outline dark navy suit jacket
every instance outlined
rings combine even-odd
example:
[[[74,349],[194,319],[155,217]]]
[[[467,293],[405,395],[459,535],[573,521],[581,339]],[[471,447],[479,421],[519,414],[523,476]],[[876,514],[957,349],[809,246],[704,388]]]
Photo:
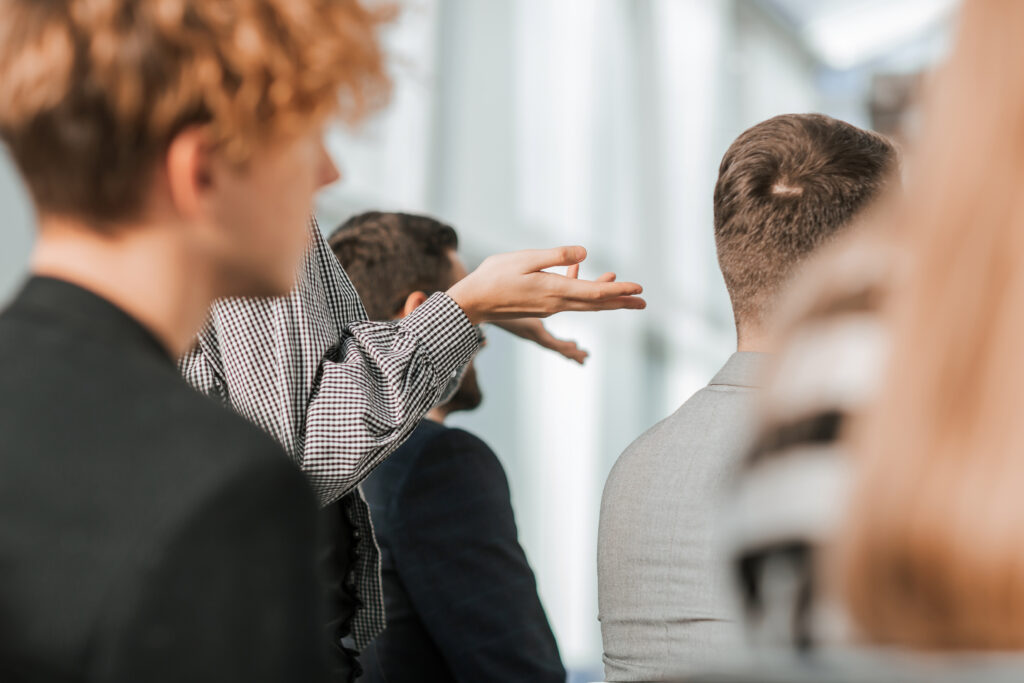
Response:
[[[382,552],[382,574],[388,627],[363,654],[364,682],[442,681],[564,683],[565,677],[557,646],[537,593],[535,578],[518,541],[507,479],[499,460],[485,443],[467,432],[424,420],[405,444],[380,465],[363,485]]]

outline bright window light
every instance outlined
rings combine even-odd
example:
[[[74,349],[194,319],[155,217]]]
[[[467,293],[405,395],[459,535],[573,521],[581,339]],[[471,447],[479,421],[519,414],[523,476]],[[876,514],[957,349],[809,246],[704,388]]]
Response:
[[[865,0],[861,2],[847,2],[816,14],[802,28],[806,43],[830,66],[837,69],[846,69],[878,56],[892,47],[946,19],[958,3],[954,0]]]

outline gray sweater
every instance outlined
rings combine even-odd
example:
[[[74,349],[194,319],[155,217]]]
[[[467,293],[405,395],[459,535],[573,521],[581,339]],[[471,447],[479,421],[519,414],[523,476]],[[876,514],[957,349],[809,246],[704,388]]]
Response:
[[[728,589],[727,565],[721,561],[716,531],[722,487],[730,480],[738,463],[747,455],[753,430],[753,412],[762,353],[735,353],[712,381],[670,416],[643,434],[620,456],[607,481],[602,501],[598,547],[599,616],[603,635],[605,676],[610,681],[648,681],[702,670],[739,648],[741,634],[734,599]]]

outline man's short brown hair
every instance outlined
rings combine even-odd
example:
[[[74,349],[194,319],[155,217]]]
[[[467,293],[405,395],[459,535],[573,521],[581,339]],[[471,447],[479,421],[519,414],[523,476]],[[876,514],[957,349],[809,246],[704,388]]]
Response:
[[[892,143],[882,136],[821,114],[781,115],[749,128],[732,144],[722,160],[714,195],[714,222],[719,261],[731,299],[737,324],[761,324],[783,285],[801,261],[832,238],[878,195],[898,169],[898,152]]]
[[[101,225],[126,218],[138,210],[157,163],[175,134],[194,124],[208,124],[213,141],[232,161],[245,162],[255,145],[301,132],[339,108],[341,116],[351,121],[384,99],[388,87],[384,59],[375,31],[384,14],[366,9],[358,0],[0,0],[0,133],[22,173],[35,202],[41,211],[78,216]]]
[[[371,320],[387,320],[399,315],[408,296],[418,290],[428,294],[449,289],[454,283],[450,253],[458,248],[458,236],[453,228],[429,216],[374,211],[351,217],[329,237],[329,244],[356,288]]]

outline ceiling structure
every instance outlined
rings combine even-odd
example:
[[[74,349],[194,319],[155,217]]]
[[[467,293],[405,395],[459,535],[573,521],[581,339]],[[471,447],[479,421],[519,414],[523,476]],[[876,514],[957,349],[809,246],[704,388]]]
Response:
[[[899,46],[925,39],[948,26],[959,4],[958,0],[759,0],[793,27],[804,43],[825,65],[838,70],[854,68],[879,57]]]

